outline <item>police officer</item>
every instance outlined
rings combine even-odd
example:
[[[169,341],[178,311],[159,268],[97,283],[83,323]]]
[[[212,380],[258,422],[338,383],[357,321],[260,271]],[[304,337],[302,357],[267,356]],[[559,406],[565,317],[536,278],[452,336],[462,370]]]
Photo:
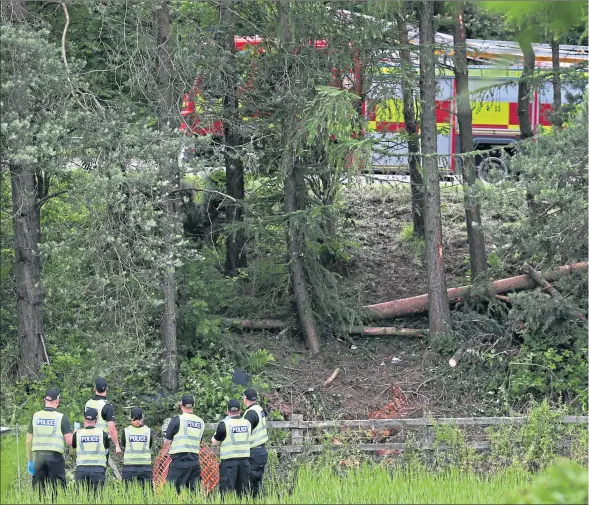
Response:
[[[260,491],[262,481],[265,467],[268,459],[268,453],[265,444],[268,440],[266,424],[266,413],[262,407],[257,403],[258,399],[256,391],[251,388],[247,388],[243,394],[243,401],[246,406],[246,409],[243,418],[249,421],[252,428],[250,439],[250,455],[249,459],[250,467],[250,485],[252,496],[257,497]]]
[[[64,451],[65,444],[72,446],[72,433],[68,417],[56,410],[59,405],[60,393],[55,389],[48,389],[44,398],[45,408],[35,413],[28,428],[26,440],[26,452],[28,463],[28,469],[32,476],[32,484],[34,488],[38,487],[41,492],[45,490],[46,483],[50,484],[55,491],[56,485],[66,486]]]
[[[122,479],[127,484],[134,480],[140,483],[143,488],[147,485],[151,485],[152,479],[152,461],[151,450],[153,441],[150,428],[143,424],[143,413],[142,409],[138,407],[133,407],[130,414],[131,425],[124,429],[124,435],[121,440],[121,446],[124,450],[124,454],[122,474]]]
[[[196,490],[196,482],[201,480],[201,471],[199,457],[200,445],[204,430],[204,421],[193,413],[194,399],[192,395],[183,395],[180,404],[181,414],[172,418],[164,434],[163,454],[169,453],[172,460],[168,471],[167,482],[173,482],[179,494],[183,486],[192,490]]]
[[[73,436],[72,447],[76,449],[76,462],[75,479],[77,484],[84,484],[88,485],[90,489],[96,490],[103,486],[105,481],[107,460],[107,451],[110,445],[108,434],[97,426],[98,412],[95,408],[86,408],[84,415],[84,425],[82,429],[75,432]]]
[[[227,407],[227,417],[218,424],[216,431],[211,440],[212,445],[220,445],[220,478],[219,485],[221,494],[231,491],[236,491],[239,498],[249,490],[250,466],[249,462],[250,452],[251,425],[248,420],[241,418],[240,402],[236,400],[229,400]]]
[[[95,382],[94,396],[86,402],[85,409],[90,408],[96,409],[99,413],[96,427],[101,430],[108,430],[108,434],[115,445],[115,450],[116,454],[121,454],[121,450],[118,439],[118,434],[115,423],[114,412],[114,407],[106,398],[108,390],[107,381],[103,378],[97,378]]]

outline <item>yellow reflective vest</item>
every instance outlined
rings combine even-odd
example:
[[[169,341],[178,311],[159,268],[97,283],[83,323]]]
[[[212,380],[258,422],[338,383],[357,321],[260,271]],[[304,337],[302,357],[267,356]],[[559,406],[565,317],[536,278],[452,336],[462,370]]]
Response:
[[[178,433],[174,435],[170,448],[169,453],[171,455],[179,453],[193,453],[198,454],[200,450],[200,444],[204,430],[204,421],[199,417],[193,414],[185,413],[178,416],[180,424]]]
[[[107,452],[104,446],[104,431],[96,428],[84,428],[76,432],[76,451],[77,455],[76,462],[76,466],[99,466],[106,467],[107,459]]]
[[[123,465],[151,465],[151,447],[150,449],[151,431],[147,426],[136,427],[131,425],[124,429],[125,443],[125,449],[123,461]]]
[[[250,452],[251,425],[248,420],[237,417],[225,417],[224,422],[226,429],[226,438],[221,442],[220,449],[220,460],[240,458],[249,458]]]
[[[61,423],[63,414],[53,410],[43,410],[35,413],[32,420],[33,432],[32,451],[51,451],[64,454],[64,436],[61,429]]]
[[[258,404],[254,404],[248,407],[244,413],[244,417],[247,412],[251,410],[255,411],[258,415],[259,420],[258,424],[251,434],[250,441],[250,447],[253,448],[260,446],[268,441],[268,436],[266,422],[266,418],[265,413],[262,407]]]
[[[86,402],[85,409],[92,408],[96,409],[98,411],[98,415],[96,425],[96,429],[99,429],[101,431],[107,431],[108,429],[107,422],[103,419],[102,414],[102,410],[107,403],[109,402],[105,399],[97,400],[91,399]]]

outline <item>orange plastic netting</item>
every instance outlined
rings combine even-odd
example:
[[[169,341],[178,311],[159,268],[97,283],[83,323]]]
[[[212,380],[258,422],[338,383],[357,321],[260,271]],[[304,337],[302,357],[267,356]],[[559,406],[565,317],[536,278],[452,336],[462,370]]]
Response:
[[[206,495],[214,490],[219,481],[219,461],[217,457],[211,449],[206,444],[202,444],[199,455],[201,470],[201,487]],[[168,453],[164,454],[163,449],[155,459],[153,465],[153,482],[154,490],[158,491],[165,484],[168,473],[171,459]]]

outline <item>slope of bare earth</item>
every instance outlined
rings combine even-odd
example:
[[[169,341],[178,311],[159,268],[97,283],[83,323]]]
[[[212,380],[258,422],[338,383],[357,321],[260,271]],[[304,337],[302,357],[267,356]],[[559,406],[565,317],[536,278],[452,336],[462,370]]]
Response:
[[[321,353],[310,358],[300,335],[276,332],[243,333],[238,339],[248,353],[264,347],[277,359],[268,368],[268,376],[281,387],[268,400],[271,407],[278,409],[287,416],[294,412],[303,414],[308,419],[353,419],[375,417],[422,417],[426,411],[436,416],[478,415],[488,411],[479,400],[458,393],[464,385],[470,390],[477,386],[478,377],[448,367],[448,357],[432,351],[423,339],[393,337],[341,339],[325,336]],[[351,270],[342,282],[344,296],[360,305],[375,303],[427,293],[427,282],[419,241],[410,238],[407,227],[411,222],[410,191],[407,183],[380,184],[360,184],[347,190],[345,198],[349,229],[347,233],[357,245]],[[466,281],[468,251],[462,203],[462,192],[458,186],[444,185],[442,189],[442,204],[445,263],[449,287],[464,285]],[[422,314],[394,323],[400,325],[427,328],[427,317]],[[321,386],[337,367],[341,370],[338,376],[328,387]]]

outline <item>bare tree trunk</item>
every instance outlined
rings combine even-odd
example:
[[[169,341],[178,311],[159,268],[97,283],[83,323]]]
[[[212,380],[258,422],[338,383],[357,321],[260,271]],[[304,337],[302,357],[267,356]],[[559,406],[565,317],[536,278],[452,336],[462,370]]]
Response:
[[[427,266],[429,305],[429,322],[430,336],[435,339],[451,329],[451,322],[443,258],[442,233],[440,200],[439,174],[436,155],[437,145],[435,110],[435,102],[436,86],[435,82],[434,29],[433,24],[434,2],[421,2],[419,10],[420,62],[420,86],[422,106],[421,134],[422,165],[425,175],[425,205],[424,209],[425,225],[425,243]]]
[[[15,267],[19,347],[20,358],[18,372],[21,377],[33,377],[37,375],[44,360],[41,339],[44,333],[43,314],[43,294],[41,284],[41,261],[39,251],[39,245],[41,238],[40,208],[38,204],[35,170],[29,165],[19,163],[10,166],[15,250]]]
[[[289,276],[295,299],[299,322],[311,355],[317,354],[320,348],[319,341],[319,334],[312,308],[304,265],[306,248],[304,234],[295,214],[304,207],[306,192],[303,176],[301,169],[296,167],[294,155],[294,137],[296,129],[296,111],[291,98],[287,98],[285,105],[287,112],[282,127],[282,145],[283,149],[282,160],[282,165],[284,173],[284,207],[288,217],[286,226],[287,236],[287,249],[289,264]],[[293,37],[289,18],[290,2],[283,0],[278,5],[279,20],[282,38],[282,47],[285,59],[285,72],[289,77],[291,81],[296,82],[296,75],[288,75],[293,72],[290,60],[293,47]],[[288,93],[292,97],[292,90]]]
[[[562,119],[561,115],[562,99],[559,52],[560,54],[560,45],[558,40],[554,36],[551,40],[552,60],[553,78],[552,76],[553,90],[553,113],[550,119],[555,128],[562,128]]]
[[[465,27],[463,18],[464,14],[464,7],[461,1],[456,6],[456,17],[454,39],[454,67],[457,95],[457,115],[460,139],[460,153],[471,153],[474,149],[472,130],[472,111],[470,106]],[[471,281],[487,270],[487,261],[485,247],[485,242],[480,207],[473,196],[473,191],[476,180],[476,172],[473,154],[462,157],[463,175],[466,185],[464,192],[465,211],[471,270]]]
[[[533,137],[534,134],[530,119],[529,108],[530,96],[532,88],[529,80],[533,75],[535,67],[535,54],[532,46],[529,40],[525,37],[521,36],[518,41],[524,57],[523,71],[519,80],[518,91],[518,105],[517,112],[521,138],[522,140]]]
[[[419,138],[410,76],[414,74],[413,66],[410,57],[408,31],[406,23],[402,15],[397,15],[397,22],[401,47],[399,53],[402,66],[405,67],[402,78],[403,112],[405,128],[408,134],[408,158],[412,204],[413,231],[415,236],[424,238],[425,229],[424,220],[424,189],[423,178],[420,169],[418,156],[419,154]]]
[[[163,273],[162,294],[164,302],[160,332],[160,336],[163,352],[162,383],[164,387],[173,392],[178,389],[177,352],[177,290],[174,267],[169,265]],[[161,132],[169,132],[174,100],[171,73],[171,61],[169,51],[170,22],[168,1],[164,0],[155,11],[155,20],[157,51],[157,80],[159,93],[158,106],[158,125]],[[172,242],[177,224],[177,210],[175,201],[173,196],[167,195],[164,199],[165,216],[161,228],[164,235],[164,257],[171,257]],[[167,165],[160,167],[163,178],[172,182],[174,178],[173,168]]]
[[[224,69],[223,70],[226,77],[226,91],[224,97],[224,112],[223,116],[224,126],[226,189],[226,193],[236,201],[230,201],[227,207],[227,219],[230,224],[239,226],[238,230],[230,233],[227,238],[226,247],[225,273],[232,276],[236,275],[238,269],[247,267],[247,261],[245,243],[245,235],[243,227],[244,215],[242,203],[245,197],[244,176],[244,165],[237,149],[240,145],[242,140],[237,129],[238,118],[238,101],[237,94],[238,82],[237,71],[235,67],[235,45],[234,41],[235,25],[233,11],[237,3],[230,1],[226,1],[220,5],[220,22],[225,32],[222,44],[226,54]]]

